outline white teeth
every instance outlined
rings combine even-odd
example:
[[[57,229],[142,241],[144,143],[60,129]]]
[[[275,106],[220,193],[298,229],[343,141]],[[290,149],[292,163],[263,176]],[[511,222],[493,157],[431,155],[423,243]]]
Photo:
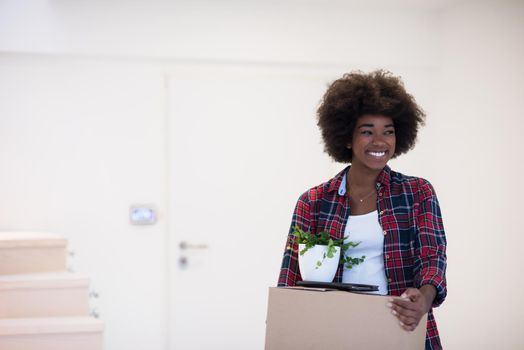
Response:
[[[369,154],[371,154],[373,156],[377,157],[381,157],[385,155],[385,152],[383,151],[381,152],[369,152]]]

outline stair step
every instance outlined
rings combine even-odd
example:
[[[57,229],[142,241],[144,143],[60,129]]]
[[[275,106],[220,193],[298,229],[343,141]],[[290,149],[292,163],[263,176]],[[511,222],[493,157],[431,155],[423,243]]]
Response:
[[[21,335],[50,334],[83,333],[100,332],[104,331],[104,325],[101,320],[91,317],[48,317],[46,318],[28,318],[6,319],[0,319],[0,336]]]
[[[0,275],[33,273],[37,272],[62,271],[66,271],[66,248],[67,242],[65,238],[55,234],[39,232],[0,232]]]
[[[89,317],[59,317],[57,318],[29,318],[7,319],[0,319],[0,349],[11,350],[41,350],[45,349],[60,350],[103,350],[103,334],[104,326],[102,321]]]
[[[87,316],[89,312],[89,302],[88,298],[89,280],[87,277],[67,272],[53,272],[49,273],[42,273],[18,275],[10,275],[0,276],[0,318],[19,318],[42,317],[69,316]]]

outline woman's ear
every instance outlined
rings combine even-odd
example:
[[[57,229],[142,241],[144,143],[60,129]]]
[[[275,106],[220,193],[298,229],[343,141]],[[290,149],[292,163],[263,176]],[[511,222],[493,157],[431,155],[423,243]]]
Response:
[[[349,143],[345,146],[349,149],[351,149],[351,144]]]

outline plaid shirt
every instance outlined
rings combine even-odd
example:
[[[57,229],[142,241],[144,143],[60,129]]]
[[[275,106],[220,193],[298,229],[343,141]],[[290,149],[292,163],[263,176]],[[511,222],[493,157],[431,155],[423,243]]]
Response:
[[[408,176],[392,171],[387,165],[377,178],[376,183],[378,195],[377,206],[379,221],[385,235],[383,253],[389,295],[399,296],[409,287],[418,288],[426,284],[433,285],[438,291],[432,307],[440,305],[446,297],[446,241],[439,204],[432,185],[424,179]],[[297,244],[292,241],[292,228],[297,224],[301,229],[315,233],[327,230],[334,239],[342,238],[350,211],[349,198],[344,191],[338,192],[349,166],[332,179],[318,186],[312,188],[300,196],[294,212],[281,268],[278,286],[293,286],[301,277],[298,269]],[[426,341],[426,350],[442,349],[432,309],[428,314]],[[341,282],[344,265],[340,264],[334,282]]]

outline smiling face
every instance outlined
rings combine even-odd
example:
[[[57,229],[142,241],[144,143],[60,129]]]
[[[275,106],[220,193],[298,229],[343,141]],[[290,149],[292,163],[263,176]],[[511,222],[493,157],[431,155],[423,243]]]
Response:
[[[353,133],[352,142],[348,145],[352,150],[352,167],[362,167],[368,170],[379,171],[383,169],[394,154],[396,140],[393,120],[389,117],[378,115],[364,115],[357,120]]]

